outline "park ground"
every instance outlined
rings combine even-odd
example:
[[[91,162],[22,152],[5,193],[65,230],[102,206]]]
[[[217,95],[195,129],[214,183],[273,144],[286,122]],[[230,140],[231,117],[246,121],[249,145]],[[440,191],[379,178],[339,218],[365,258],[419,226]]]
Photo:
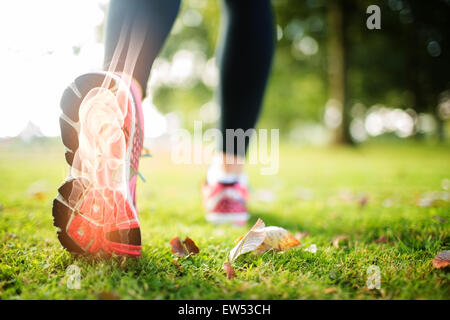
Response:
[[[168,153],[152,149],[154,157],[143,160],[141,170],[148,182],[138,182],[138,196],[143,246],[142,258],[135,260],[112,259],[104,261],[72,256],[60,246],[52,222],[51,203],[66,173],[63,150],[57,142],[42,141],[33,143],[2,143],[0,147],[0,299],[102,299],[107,298],[130,299],[450,299],[450,275],[448,269],[435,269],[431,261],[438,252],[450,249],[450,207],[448,199],[450,172],[450,147],[407,143],[370,144],[354,148],[317,148],[283,145],[280,150],[280,169],[278,175],[260,176],[258,167],[250,167],[252,197],[249,206],[252,215],[249,226],[236,228],[229,226],[215,227],[205,222],[199,190],[204,178],[204,166],[172,165]],[[229,251],[258,217],[268,225],[281,226],[300,238],[301,246],[285,252],[270,251],[258,256],[248,252],[233,262],[237,277],[228,281],[222,267]],[[183,258],[175,258],[168,242],[175,236],[192,238],[201,250],[199,254]],[[380,289],[369,290],[366,284],[369,266],[379,267],[381,279]],[[79,289],[69,289],[66,269],[75,264],[81,272]],[[317,246],[316,254],[304,250],[312,244]]]

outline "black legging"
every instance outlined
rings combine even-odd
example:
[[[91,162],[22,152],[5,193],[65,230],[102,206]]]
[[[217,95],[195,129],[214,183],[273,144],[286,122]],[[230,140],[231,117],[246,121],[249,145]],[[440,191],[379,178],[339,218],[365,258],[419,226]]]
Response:
[[[224,7],[223,32],[218,52],[219,78],[218,96],[221,113],[221,129],[223,137],[226,138],[226,129],[241,129],[245,131],[254,127],[260,112],[263,98],[274,50],[274,40],[273,19],[270,0],[223,0]],[[145,92],[152,64],[166,40],[180,7],[180,0],[111,0],[107,23],[106,32],[104,68],[108,70],[125,24],[138,20],[143,22],[139,30],[145,34],[141,51],[138,56],[132,76],[137,80]],[[134,39],[130,28],[123,34],[125,41],[115,71],[119,72],[125,70],[125,60],[130,39]],[[245,148],[238,148],[236,143],[233,150],[227,149],[225,139],[222,144],[222,151],[244,157],[248,142],[246,138]]]

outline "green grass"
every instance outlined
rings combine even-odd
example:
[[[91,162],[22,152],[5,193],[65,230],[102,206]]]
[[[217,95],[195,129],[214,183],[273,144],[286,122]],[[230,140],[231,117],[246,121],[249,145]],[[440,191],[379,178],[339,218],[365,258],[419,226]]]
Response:
[[[305,252],[303,247],[280,253],[270,251],[261,256],[250,254],[239,257],[235,263],[237,279],[227,280],[221,266],[237,238],[246,232],[248,228],[214,227],[205,222],[199,190],[204,177],[204,167],[171,165],[167,154],[153,150],[154,158],[143,160],[142,171],[149,182],[138,184],[139,207],[143,240],[143,254],[139,260],[119,260],[97,261],[73,256],[61,248],[52,225],[51,203],[66,172],[62,148],[51,143],[37,145],[0,145],[0,299],[93,299],[110,296],[126,299],[450,299],[449,271],[433,269],[431,260],[439,251],[449,249],[450,213],[448,202],[442,201],[431,207],[419,207],[416,202],[425,192],[442,190],[441,181],[450,177],[450,148],[404,144],[383,146],[371,145],[355,149],[339,148],[318,149],[284,146],[281,150],[279,175],[261,177],[257,167],[249,169],[253,190],[268,189],[276,198],[270,203],[254,197],[250,202],[251,224],[259,217],[268,225],[282,226],[292,232],[308,232],[309,236],[301,240],[303,246],[317,244],[317,254]],[[175,236],[192,238],[200,248],[200,254],[179,260],[181,270],[174,264],[168,241]],[[66,268],[73,264],[81,268],[81,289],[73,290],[67,288]],[[381,271],[381,290],[366,289],[367,267],[377,265]],[[27,191],[36,180],[48,185],[42,200],[30,196]],[[368,202],[363,208],[356,201],[345,201],[340,195],[343,191],[357,195],[367,194]],[[295,196],[298,188],[305,188],[314,194],[312,200],[302,200]],[[333,247],[332,240],[337,235],[348,235],[348,239],[341,242],[339,248]],[[384,235],[388,241],[382,244],[374,240]]]

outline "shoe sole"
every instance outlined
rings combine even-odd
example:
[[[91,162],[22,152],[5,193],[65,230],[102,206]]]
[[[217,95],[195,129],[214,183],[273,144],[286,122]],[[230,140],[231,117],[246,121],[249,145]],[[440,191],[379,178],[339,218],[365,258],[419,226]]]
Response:
[[[241,226],[246,224],[250,216],[247,212],[237,213],[229,213],[215,212],[211,212],[206,215],[206,220],[214,224],[227,224],[231,223],[235,225]]]
[[[91,89],[101,87],[106,74],[96,73],[80,76],[64,91],[61,101],[62,114],[60,118],[61,136],[66,149],[65,158],[71,169],[66,180],[58,190],[58,194],[53,203],[54,224],[57,228],[59,241],[68,251],[79,254],[101,255],[114,253],[120,255],[139,256],[141,248],[140,231],[136,213],[129,199],[128,176],[130,147],[125,151],[123,130],[117,125],[125,118],[117,112],[104,111],[99,104],[92,103],[102,95],[108,99],[108,92],[117,91],[121,80],[114,77],[108,89]],[[92,134],[99,121],[106,117],[111,121],[100,127],[99,134]],[[133,104],[130,109],[133,113],[130,138],[133,137],[135,114],[135,108]]]

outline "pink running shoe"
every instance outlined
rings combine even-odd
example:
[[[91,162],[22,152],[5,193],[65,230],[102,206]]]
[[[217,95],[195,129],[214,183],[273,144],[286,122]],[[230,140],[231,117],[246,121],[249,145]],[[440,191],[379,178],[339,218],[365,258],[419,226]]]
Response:
[[[58,194],[53,203],[54,224],[58,230],[58,237],[62,245],[70,252],[82,254],[107,256],[113,254],[137,257],[141,252],[141,238],[136,206],[136,181],[140,156],[143,144],[144,125],[140,99],[135,90],[128,80],[114,74],[107,74],[110,80],[108,88],[101,88],[107,73],[89,73],[79,77],[64,91],[61,101],[62,113],[60,117],[61,136],[66,149],[65,157],[69,167],[69,172],[65,181],[58,190]]]
[[[238,226],[245,225],[249,217],[246,207],[246,202],[249,196],[247,188],[238,182],[233,183],[217,183],[213,185],[210,185],[206,183],[202,186],[203,204],[207,212],[206,219],[210,222],[217,224],[231,223]]]

